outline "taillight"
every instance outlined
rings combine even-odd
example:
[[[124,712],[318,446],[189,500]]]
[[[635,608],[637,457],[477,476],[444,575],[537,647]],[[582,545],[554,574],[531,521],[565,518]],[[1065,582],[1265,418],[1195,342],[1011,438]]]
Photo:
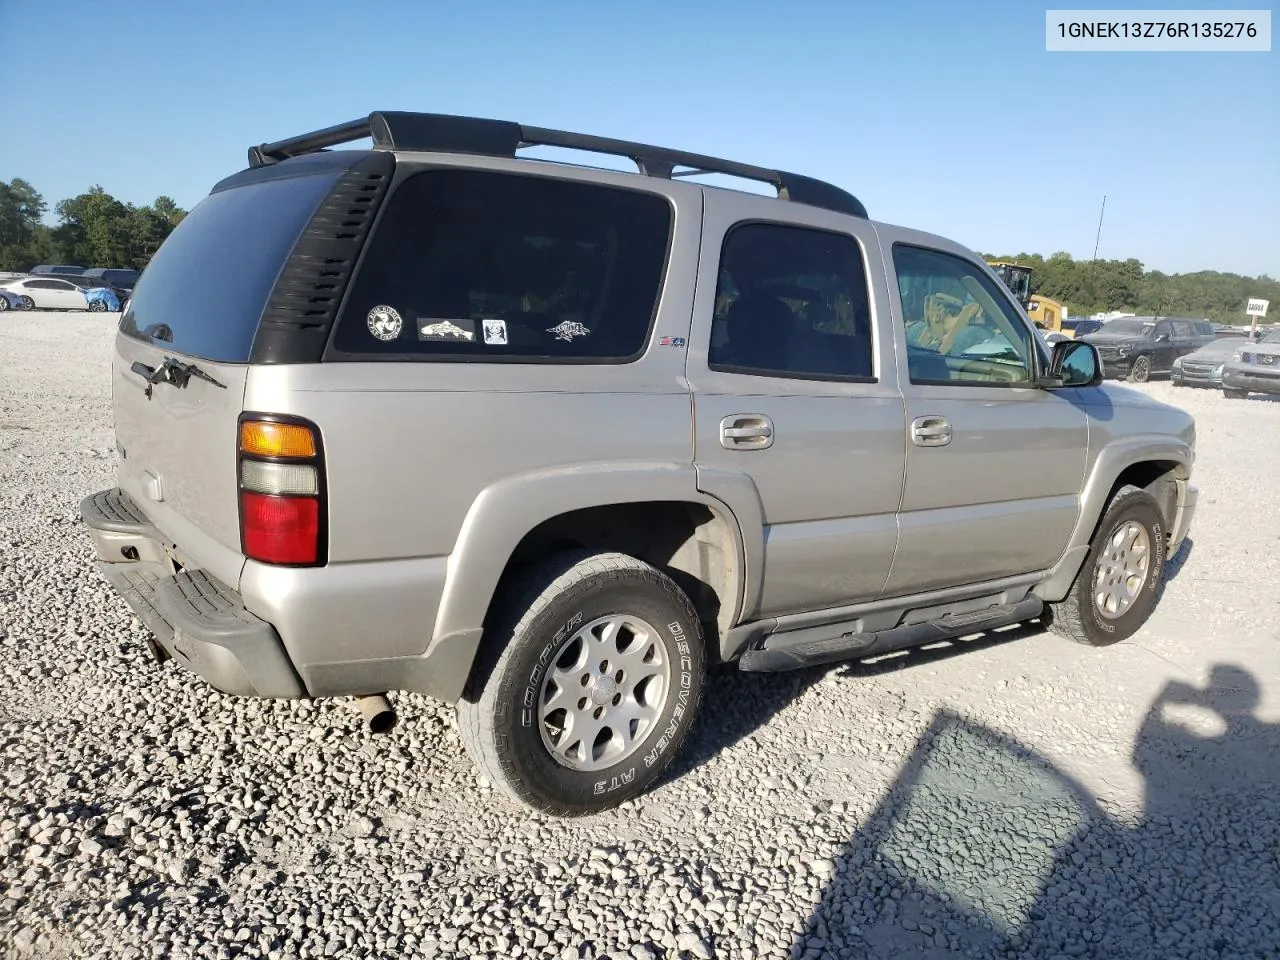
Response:
[[[250,559],[273,564],[311,566],[324,564],[324,495],[323,456],[318,429],[308,422],[292,417],[248,414],[241,417],[238,442],[240,515],[242,552]]]

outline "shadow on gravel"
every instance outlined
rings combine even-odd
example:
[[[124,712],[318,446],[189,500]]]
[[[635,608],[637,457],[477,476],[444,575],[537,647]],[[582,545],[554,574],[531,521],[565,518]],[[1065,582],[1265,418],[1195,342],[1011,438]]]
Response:
[[[1261,690],[1251,673],[1237,666],[1218,665],[1204,688],[1170,682],[1151,706],[1136,741],[1132,763],[1145,779],[1145,810],[1135,823],[1108,814],[1084,787],[1018,742],[949,712],[939,712],[884,802],[836,859],[834,872],[791,954],[791,958],[892,958],[904,960],[1089,957],[1108,960],[1187,958],[1276,958],[1280,953],[1280,808],[1274,785],[1280,780],[1280,727],[1255,718]]]
[[[824,677],[831,667],[814,667],[785,673],[744,673],[731,669],[714,672],[708,676],[698,717],[687,743],[663,777],[663,783],[681,777],[752,735]]]
[[[1037,635],[1044,631],[1038,623],[1026,623],[993,630],[970,638],[942,641],[935,645],[900,651],[867,661],[848,661],[782,673],[743,673],[731,668],[713,672],[708,676],[698,719],[687,746],[673,762],[662,782],[677,779],[748,738],[832,671],[838,670],[851,677],[869,677],[928,664]]]

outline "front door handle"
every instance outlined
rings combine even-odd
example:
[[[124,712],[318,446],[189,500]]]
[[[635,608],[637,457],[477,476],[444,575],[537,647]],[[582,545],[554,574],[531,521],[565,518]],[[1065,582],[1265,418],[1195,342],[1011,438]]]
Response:
[[[725,416],[720,423],[720,442],[725,449],[742,450],[754,450],[768,448],[772,444],[774,435],[772,422],[767,416],[755,414]]]
[[[943,416],[930,415],[915,418],[911,424],[911,441],[918,446],[941,446],[949,444],[952,438],[952,429],[948,420]]]

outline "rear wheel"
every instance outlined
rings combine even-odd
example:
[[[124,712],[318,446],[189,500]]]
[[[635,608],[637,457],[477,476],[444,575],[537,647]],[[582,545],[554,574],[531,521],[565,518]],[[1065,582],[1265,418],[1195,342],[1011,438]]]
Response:
[[[700,621],[688,597],[669,577],[647,563],[623,554],[574,551],[545,560],[506,595],[505,608],[486,635],[481,655],[457,711],[462,740],[479,768],[513,799],[531,808],[561,816],[585,815],[613,807],[653,786],[680,749],[698,708],[705,667]]]
[[[1133,362],[1129,375],[1129,381],[1136,382],[1140,383],[1149,381],[1151,370],[1151,362],[1149,357],[1144,355],[1135,358]]]
[[[1115,495],[1098,527],[1085,560],[1074,584],[1062,602],[1048,604],[1045,619],[1050,630],[1071,640],[1091,646],[1107,646],[1129,638],[1141,628],[1153,611],[1164,574],[1167,545],[1165,521],[1155,500],[1142,489],[1127,485]]]
[[[102,312],[106,310],[106,303],[102,300],[95,300],[90,302],[88,308],[90,312]]]
[[[31,310],[35,308],[34,300],[30,296],[24,295],[21,298],[24,309]]]

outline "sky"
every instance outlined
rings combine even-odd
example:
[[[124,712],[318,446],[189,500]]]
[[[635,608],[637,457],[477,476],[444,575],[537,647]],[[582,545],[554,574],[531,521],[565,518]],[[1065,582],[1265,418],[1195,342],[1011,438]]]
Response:
[[[170,2],[59,0],[0,0],[0,37],[36,38],[62,23],[57,44],[11,44],[0,64],[0,180],[23,177],[53,203],[98,184],[121,200],[141,205],[167,194],[189,209],[221,178],[243,167],[248,146],[363,116],[374,110],[411,110],[484,116],[660,144],[825,178],[860,197],[873,219],[937,232],[985,253],[1093,254],[1103,196],[1107,197],[1098,257],[1140,259],[1147,268],[1179,273],[1207,269],[1280,277],[1280,52],[1222,53],[1046,53],[1044,5],[1016,2],[846,3],[838,0],[670,4],[424,0],[417,2]],[[1129,1],[1125,9],[1170,8]],[[1238,9],[1202,1],[1194,9]]]

